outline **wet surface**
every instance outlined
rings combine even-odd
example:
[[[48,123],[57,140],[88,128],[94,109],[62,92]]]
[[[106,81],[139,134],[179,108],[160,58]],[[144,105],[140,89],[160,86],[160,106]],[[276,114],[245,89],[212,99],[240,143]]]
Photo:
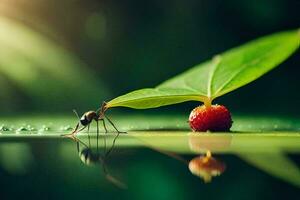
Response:
[[[115,135],[106,136],[106,149],[104,145],[104,136],[100,137],[97,145],[96,136],[92,134],[90,142],[86,136],[79,136],[81,143],[77,143],[68,139],[56,138],[49,139],[31,138],[23,140],[1,142],[0,151],[0,160],[1,188],[4,199],[17,199],[25,195],[42,198],[54,199],[73,198],[78,199],[84,196],[109,198],[116,199],[123,195],[136,199],[146,199],[164,197],[168,199],[196,198],[202,192],[214,199],[225,194],[225,199],[234,196],[241,198],[246,195],[250,198],[262,199],[268,197],[275,199],[290,197],[299,193],[300,181],[299,161],[300,143],[300,135],[278,136],[274,140],[269,136],[261,136],[263,141],[256,142],[259,138],[248,141],[247,136],[225,135],[200,135],[177,133],[154,133],[135,133],[120,136],[116,141],[115,145],[108,155]],[[271,188],[281,188],[275,192]],[[208,150],[213,155],[207,156]],[[242,192],[236,190],[237,186]]]
[[[123,129],[127,130],[128,134],[121,134],[116,139],[116,133],[104,134],[101,128],[98,141],[94,126],[90,132],[90,140],[86,132],[78,134],[79,143],[66,138],[62,138],[61,134],[71,132],[73,119],[59,118],[44,120],[39,118],[28,122],[23,119],[12,122],[3,120],[0,131],[0,177],[1,199],[19,199],[25,196],[34,199],[80,199],[87,198],[118,199],[126,197],[132,199],[195,199],[200,197],[214,199],[295,199],[300,193],[300,135],[298,131],[298,120],[288,120],[260,119],[256,122],[242,118],[237,121],[232,133],[193,133],[188,130],[185,123],[179,118],[170,119],[162,125],[158,119],[144,121],[140,119],[143,123],[130,123],[135,121],[118,121],[118,125]],[[272,127],[277,124],[277,130],[261,129],[261,126]],[[171,131],[173,125],[183,128]],[[241,127],[246,131],[239,131],[237,127]],[[285,130],[289,125],[293,130]],[[143,131],[142,126],[146,127]]]

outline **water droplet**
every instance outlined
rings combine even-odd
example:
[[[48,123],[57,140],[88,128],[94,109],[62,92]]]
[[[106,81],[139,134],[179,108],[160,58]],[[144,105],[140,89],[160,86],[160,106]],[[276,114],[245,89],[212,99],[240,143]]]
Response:
[[[45,131],[49,131],[50,129],[51,128],[45,125],[44,125],[38,130],[41,132]]]
[[[11,129],[4,125],[1,125],[0,127],[0,131],[10,131]]]
[[[69,131],[74,129],[69,125],[65,126],[64,126],[60,128],[62,131]]]
[[[24,131],[28,131],[28,129],[26,127],[22,126],[20,127],[15,131],[19,132]]]
[[[34,126],[28,125],[26,127],[28,131],[36,131],[36,128],[32,127]]]

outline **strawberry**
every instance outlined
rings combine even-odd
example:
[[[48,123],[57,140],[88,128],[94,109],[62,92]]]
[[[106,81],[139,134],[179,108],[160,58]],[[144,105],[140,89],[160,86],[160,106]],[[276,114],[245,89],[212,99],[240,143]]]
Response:
[[[230,112],[229,111],[225,106],[221,105],[212,105],[208,107],[207,108],[204,104],[193,109],[190,114],[189,119],[189,123],[192,130],[196,132],[215,131],[220,132],[225,131],[229,131],[232,125],[232,121]]]

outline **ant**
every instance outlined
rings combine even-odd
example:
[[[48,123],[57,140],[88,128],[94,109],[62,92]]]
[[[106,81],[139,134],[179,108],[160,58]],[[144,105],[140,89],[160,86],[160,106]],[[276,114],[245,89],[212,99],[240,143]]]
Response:
[[[62,135],[62,136],[71,138],[72,139],[76,141],[77,141],[76,134],[82,131],[86,128],[88,128],[88,132],[89,134],[90,125],[92,121],[96,121],[97,125],[97,141],[98,143],[99,131],[99,121],[102,121],[105,132],[106,133],[108,133],[105,122],[105,119],[109,120],[108,121],[113,127],[117,132],[118,136],[121,133],[127,133],[125,132],[119,131],[114,124],[105,114],[106,110],[107,110],[106,103],[107,102],[103,102],[101,108],[96,111],[89,111],[84,113],[81,118],[79,116],[76,110],[73,110],[79,120],[73,132],[69,134]],[[80,126],[84,126],[81,129],[80,128],[79,130]]]

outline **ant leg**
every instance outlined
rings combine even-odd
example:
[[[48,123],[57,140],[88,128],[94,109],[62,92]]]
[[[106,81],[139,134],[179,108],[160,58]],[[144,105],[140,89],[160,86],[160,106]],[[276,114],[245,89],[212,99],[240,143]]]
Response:
[[[87,133],[88,135],[89,145],[89,149],[91,147],[90,138],[89,132],[90,126],[90,125],[89,123],[87,127],[88,127]]]
[[[114,139],[112,143],[112,145],[110,149],[109,149],[105,155],[106,158],[109,154],[110,154],[113,149],[115,145],[116,140],[118,137],[120,133],[125,133],[127,132],[122,132],[118,130],[112,121],[106,116],[105,117],[114,128],[117,132],[117,134]]]
[[[106,127],[105,121],[106,120],[102,119],[104,130],[105,128],[105,133],[108,133],[108,131]]]
[[[98,120],[96,120],[97,128],[97,154],[98,152],[98,146],[99,132],[99,124]]]
[[[106,140],[106,135],[108,132],[106,126],[105,121],[106,120],[102,119],[103,126],[105,130],[104,141],[104,151],[105,153],[107,149]]]
[[[76,129],[78,129],[76,126],[76,128],[72,133],[63,135],[61,136],[71,138],[73,140],[77,142],[79,140],[75,137],[76,133],[80,132],[86,128],[88,126],[85,126],[79,130]]]
[[[74,130],[69,134],[64,134],[60,136],[67,137],[68,137],[75,140],[75,134],[76,134],[79,127],[80,123],[77,123],[77,124]]]
[[[77,123],[77,124],[73,132],[72,133],[72,134],[76,133],[79,127],[80,123]]]
[[[76,142],[77,146],[77,150],[78,154],[80,153],[79,142]]]
[[[108,156],[112,151],[115,145],[116,140],[121,132],[117,132],[117,134],[114,139],[112,143],[112,145],[110,149],[106,152],[105,157],[105,158],[108,157]]]
[[[112,121],[105,115],[105,117],[113,127],[118,133],[126,133],[128,132],[123,132],[118,130]]]
[[[79,150],[79,144],[82,144],[84,146],[89,149],[89,148],[84,142],[77,138],[78,148]]]
[[[72,133],[68,134],[61,135],[64,137],[68,137],[74,140],[76,140],[75,135],[77,132],[80,132],[78,131],[77,131],[80,125],[80,123],[78,122],[73,132],[72,130]],[[79,121],[80,119],[80,118],[76,110],[74,108],[73,111],[74,112],[78,119]]]
[[[86,128],[88,127],[86,126],[84,126],[84,127],[74,133],[79,133],[80,132]]]

